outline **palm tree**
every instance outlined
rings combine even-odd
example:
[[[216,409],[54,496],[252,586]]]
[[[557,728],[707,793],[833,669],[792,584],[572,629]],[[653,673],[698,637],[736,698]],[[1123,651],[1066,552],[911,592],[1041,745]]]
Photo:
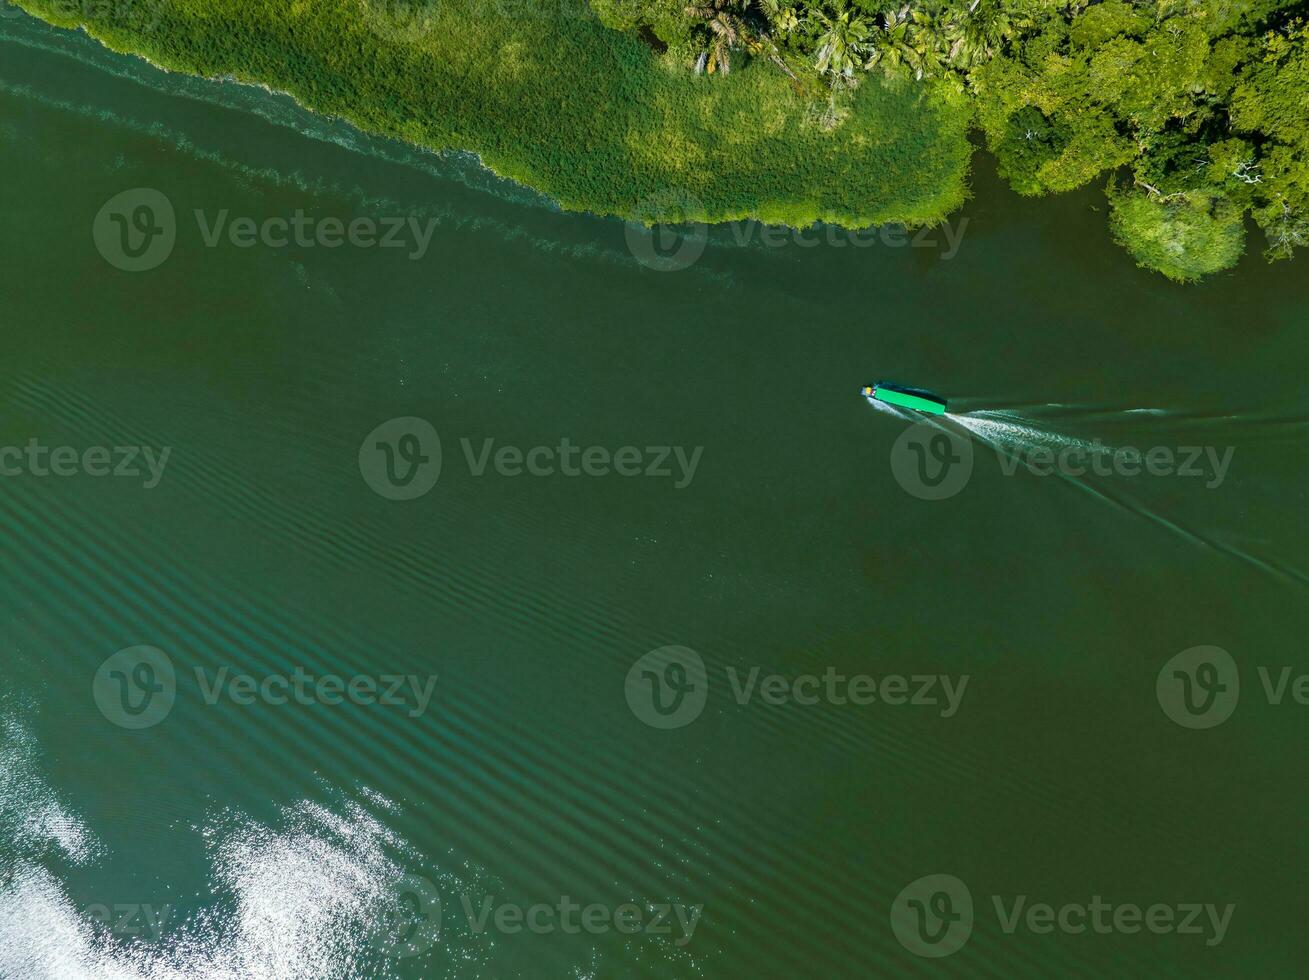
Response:
[[[708,36],[708,43],[695,62],[695,71],[727,74],[731,68],[731,52],[742,46],[753,55],[764,54],[794,81],[799,81],[783,58],[769,31],[769,26],[775,26],[784,34],[794,30],[799,23],[792,8],[782,8],[777,0],[758,0],[764,16],[750,10],[750,0],[700,0],[684,8],[686,14],[702,21]]]
[[[784,37],[799,29],[801,23],[793,7],[783,7],[780,0],[758,0],[758,6],[763,15],[762,22],[756,29],[756,37],[751,45],[752,53],[766,53],[770,60],[795,82],[799,82],[797,77],[782,57],[777,45],[772,36],[774,30]]]
[[[748,5],[748,0],[703,0],[684,9],[686,14],[702,21],[709,36],[707,46],[697,59],[695,70],[699,73],[706,70],[711,74],[718,72],[726,75],[731,69],[731,50],[742,45],[749,38],[749,28],[742,16]]]
[[[915,72],[915,78],[933,77],[942,73],[949,58],[951,48],[960,37],[957,25],[939,10],[932,13],[916,11],[911,14],[911,34],[909,65]]]
[[[908,61],[912,53],[909,41],[909,5],[905,4],[900,10],[884,13],[882,30],[876,34],[871,53],[865,64],[864,68],[871,69],[881,64],[893,71]]]
[[[812,18],[819,28],[815,64],[820,73],[832,76],[837,83],[852,82],[856,70],[873,51],[871,40],[874,27],[868,20],[847,10],[832,18],[819,9]]]
[[[1030,18],[1012,17],[1000,0],[972,0],[962,27],[962,38],[952,50],[951,62],[966,68],[981,63],[995,56],[1018,30],[1031,24]]]
[[[870,69],[881,64],[892,72],[904,65],[918,79],[943,75],[947,66],[966,46],[966,37],[959,23],[939,12],[933,13],[913,11],[907,3],[900,10],[884,14],[882,30],[875,35],[872,53],[864,65]]]
[[[758,6],[769,24],[777,33],[783,37],[792,33],[800,27],[801,22],[792,6],[783,6],[782,0],[758,0]]]

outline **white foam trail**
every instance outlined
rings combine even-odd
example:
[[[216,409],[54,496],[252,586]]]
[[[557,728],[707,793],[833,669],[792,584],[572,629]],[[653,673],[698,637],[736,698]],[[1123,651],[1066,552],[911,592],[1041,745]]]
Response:
[[[974,411],[948,417],[969,431],[981,441],[995,449],[1012,456],[1024,451],[1029,452],[1036,448],[1054,451],[1075,450],[1088,453],[1113,452],[1113,448],[1098,440],[1085,440],[1041,428],[1036,421],[1006,411]]]
[[[988,409],[949,417],[983,442],[1012,459],[1020,459],[1035,448],[1059,453],[1069,451],[1106,454],[1113,453],[1115,449],[1098,439],[1090,441],[1043,429],[1034,420],[1006,411]],[[1084,475],[1076,475],[1057,468],[1053,471],[1063,480],[1105,502],[1166,529],[1197,545],[1215,550],[1282,578],[1302,584],[1309,583],[1309,576],[1294,567],[1258,556],[1238,546],[1209,537],[1165,516],[1128,495],[1111,493],[1108,489],[1096,486]],[[1165,414],[1162,409],[1135,409],[1132,413]]]
[[[904,420],[923,419],[944,429],[951,423],[968,432],[978,441],[1013,460],[1020,460],[1036,449],[1057,453],[1066,452],[1112,454],[1115,448],[1098,439],[1090,441],[1042,428],[1040,422],[1012,411],[1000,410],[977,410],[942,416],[920,416],[871,399],[867,399],[874,408]],[[1197,532],[1167,517],[1128,495],[1111,492],[1108,485],[1098,486],[1084,475],[1076,475],[1054,466],[1052,473],[1066,482],[1102,501],[1166,529],[1197,545],[1222,553],[1282,579],[1303,586],[1309,583],[1309,574],[1285,563],[1259,556],[1243,548]],[[1161,409],[1140,409],[1132,411],[1151,414],[1165,414]]]

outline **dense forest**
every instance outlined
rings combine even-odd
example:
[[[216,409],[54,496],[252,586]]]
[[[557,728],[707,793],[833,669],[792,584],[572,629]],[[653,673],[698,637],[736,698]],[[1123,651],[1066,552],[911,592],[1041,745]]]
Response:
[[[165,67],[264,83],[368,129],[431,147],[473,149],[497,172],[546,191],[567,207],[648,220],[724,220],[747,216],[799,226],[822,220],[854,227],[889,221],[918,225],[940,221],[966,199],[970,128],[980,133],[1012,188],[1025,195],[1055,193],[1097,182],[1106,188],[1113,234],[1141,264],[1184,282],[1232,266],[1245,249],[1247,219],[1257,224],[1268,259],[1289,258],[1309,237],[1309,29],[1292,6],[1272,0],[1072,0],[688,0],[282,0],[159,0],[114,6],[47,0],[17,0],[22,6],[56,24],[83,27],[117,49],[142,53]]]
[[[832,123],[839,121],[843,96],[869,76],[938,79],[970,95],[987,144],[1014,190],[1030,196],[1067,190],[1105,179],[1115,235],[1143,264],[1183,281],[1232,265],[1243,251],[1247,214],[1264,233],[1268,258],[1286,258],[1309,239],[1309,32],[1294,6],[1272,0],[1153,0],[1149,2],[1025,0],[750,0],[592,0],[609,26],[639,32],[673,53],[690,71],[722,75],[753,61],[774,67],[801,88],[825,90]]]

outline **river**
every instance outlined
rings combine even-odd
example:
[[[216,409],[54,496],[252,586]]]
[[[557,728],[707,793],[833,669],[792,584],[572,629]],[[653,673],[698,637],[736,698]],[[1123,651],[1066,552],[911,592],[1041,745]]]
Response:
[[[1309,953],[1300,923],[1307,793],[1293,763],[1306,750],[1309,421],[1309,284],[1299,263],[1264,264],[1256,241],[1236,271],[1184,288],[1142,271],[1111,241],[1098,188],[1043,201],[1015,197],[979,156],[972,199],[945,230],[793,233],[741,223],[676,236],[562,211],[458,155],[440,157],[362,135],[261,90],[170,75],[21,17],[0,18],[1,263],[5,333],[0,424],[0,652],[0,977],[509,977],[1290,976]],[[948,417],[918,423],[859,394],[879,378],[927,387],[951,399]]]

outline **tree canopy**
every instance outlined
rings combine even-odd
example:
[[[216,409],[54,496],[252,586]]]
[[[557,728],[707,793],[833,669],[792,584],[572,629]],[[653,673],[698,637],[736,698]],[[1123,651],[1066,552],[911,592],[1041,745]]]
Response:
[[[1278,0],[859,0],[719,0],[732,3],[741,31],[734,53],[745,59],[761,44],[776,52],[793,77],[825,83],[832,100],[870,74],[941,80],[971,95],[977,122],[1005,177],[1019,194],[1036,195],[1071,190],[1108,175],[1113,235],[1143,264],[1177,280],[1191,280],[1234,264],[1243,251],[1246,218],[1251,215],[1265,237],[1268,258],[1288,258],[1309,239],[1309,27],[1296,14],[1297,6]],[[703,27],[671,0],[591,0],[611,27],[645,27],[696,66],[693,54],[709,43]]]

